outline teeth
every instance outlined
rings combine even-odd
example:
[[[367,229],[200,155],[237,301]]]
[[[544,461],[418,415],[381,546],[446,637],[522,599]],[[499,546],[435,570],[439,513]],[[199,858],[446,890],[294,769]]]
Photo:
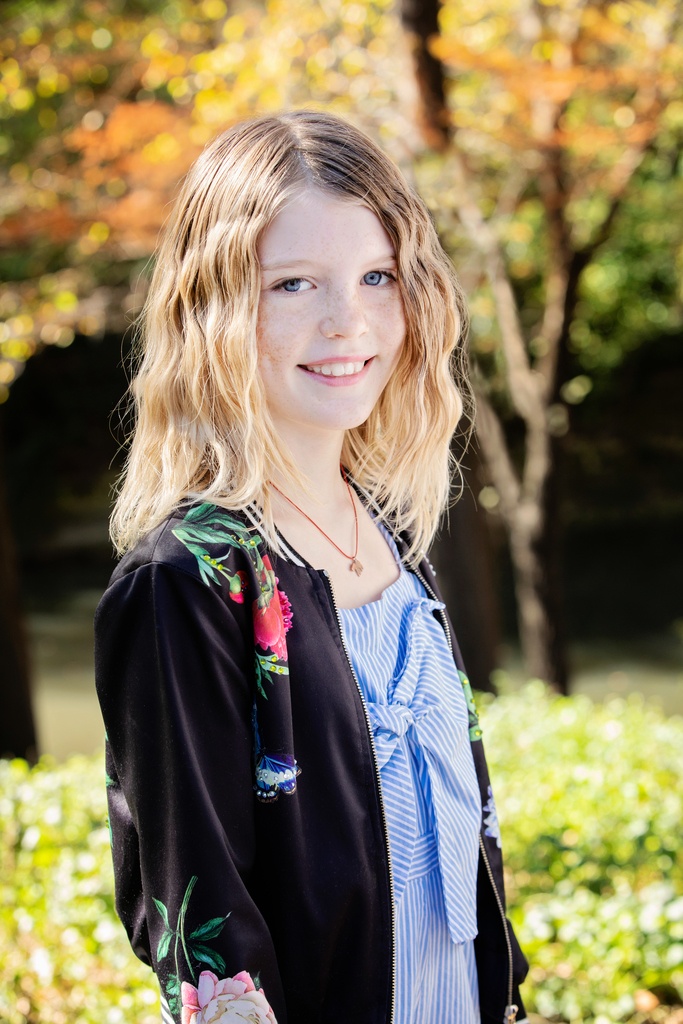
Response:
[[[306,369],[320,375],[337,377],[350,375],[358,373],[363,369],[364,361],[356,362],[325,364],[311,366],[307,366]]]

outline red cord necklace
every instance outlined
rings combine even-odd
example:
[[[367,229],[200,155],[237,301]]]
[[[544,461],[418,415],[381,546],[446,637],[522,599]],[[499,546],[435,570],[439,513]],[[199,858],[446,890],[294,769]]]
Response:
[[[317,529],[337,551],[350,561],[350,570],[360,577],[364,567],[358,558],[359,538],[359,530],[358,517],[355,502],[343,466],[340,465],[341,474],[345,484],[353,510],[355,529],[355,549],[353,554],[348,554],[302,509],[278,487],[270,481],[271,486],[291,505]]]

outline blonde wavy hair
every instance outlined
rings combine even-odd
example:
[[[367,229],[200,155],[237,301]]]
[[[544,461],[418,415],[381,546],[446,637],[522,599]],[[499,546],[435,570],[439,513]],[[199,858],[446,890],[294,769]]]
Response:
[[[164,231],[138,335],[137,372],[131,386],[135,424],[111,524],[114,545],[121,554],[187,499],[211,502],[237,511],[258,507],[265,538],[277,549],[267,483],[278,469],[308,488],[273,426],[259,373],[256,325],[260,290],[258,238],[285,205],[304,190],[315,188],[339,200],[362,204],[376,214],[394,244],[407,330],[398,365],[367,421],[346,433],[341,459],[352,477],[382,511],[382,519],[411,536],[410,559],[428,548],[448,500],[453,466],[449,442],[470,399],[463,343],[466,314],[462,291],[424,204],[389,158],[359,129],[331,114],[303,110],[255,119],[229,128],[208,146],[187,175]]]

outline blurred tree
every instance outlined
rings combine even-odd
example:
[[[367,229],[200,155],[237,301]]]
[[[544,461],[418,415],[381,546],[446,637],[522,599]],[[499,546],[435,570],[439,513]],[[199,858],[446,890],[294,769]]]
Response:
[[[674,328],[681,324],[681,291],[677,290],[675,264],[682,261],[683,184],[679,156],[683,125],[683,27],[681,6],[674,2],[585,2],[549,0],[512,5],[500,0],[470,3],[403,0],[402,17],[412,43],[424,135],[432,150],[418,163],[418,177],[457,264],[465,230],[476,285],[472,304],[478,401],[477,434],[492,484],[482,495],[484,505],[496,508],[505,523],[515,575],[520,638],[528,672],[565,689],[567,674],[562,634],[557,491],[558,442],[569,430],[569,410],[589,393],[593,382],[586,371],[612,367],[658,323]]]
[[[625,350],[640,343],[648,330],[674,326],[675,252],[681,232],[672,211],[683,202],[678,150],[683,120],[679,7],[670,1],[593,3],[566,0],[510,5],[502,0],[476,0],[465,8],[453,0],[395,5],[389,0],[265,0],[261,5],[215,0],[11,0],[2,6],[3,33],[0,42],[0,215],[0,403],[30,357],[46,346],[70,346],[75,336],[96,337],[125,330],[140,308],[146,288],[145,269],[176,183],[209,138],[230,122],[257,112],[304,105],[324,106],[361,122],[418,182],[473,299],[473,341],[480,377],[479,437],[493,486],[485,487],[479,503],[503,513],[517,570],[520,629],[530,672],[564,682],[562,653],[552,634],[557,605],[545,584],[556,547],[550,537],[558,439],[569,426],[569,408],[588,394],[592,373],[617,365]],[[417,82],[407,73],[411,52],[418,64]]]
[[[27,360],[45,345],[69,346],[76,333],[86,336],[124,328],[139,310],[145,291],[143,272],[178,180],[214,133],[243,116],[312,102],[364,118],[404,160],[419,139],[400,103],[400,89],[382,82],[400,82],[404,64],[399,25],[386,13],[391,0],[361,3],[333,0],[321,7],[271,0],[262,6],[228,5],[222,0],[60,0],[16,0],[3,6],[4,35],[0,42],[0,154],[3,190],[0,230],[0,275],[6,284],[0,299],[0,402]]]
[[[381,84],[385,73],[398,82],[395,53],[400,53],[400,28],[387,14],[389,0],[360,4],[336,0],[319,7],[273,0],[259,7],[213,0],[11,0],[2,6],[3,33],[0,42],[0,169],[3,196],[0,211],[0,404],[7,400],[12,383],[20,376],[28,360],[47,346],[68,347],[76,339],[124,332],[140,309],[146,289],[145,268],[176,184],[206,142],[226,124],[258,112],[317,101],[346,114],[363,107],[376,131],[403,152],[412,129],[392,89]],[[16,641],[18,664],[27,665],[25,646],[19,631],[15,579],[0,574],[0,628]],[[26,706],[26,673],[3,673],[3,707]],[[0,514],[0,546],[14,550],[8,515]],[[7,729],[22,732],[19,712],[7,716]]]

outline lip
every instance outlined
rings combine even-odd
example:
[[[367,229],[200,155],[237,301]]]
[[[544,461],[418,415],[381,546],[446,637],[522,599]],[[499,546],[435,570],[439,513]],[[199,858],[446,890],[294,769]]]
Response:
[[[357,354],[349,354],[341,356],[334,356],[310,361],[305,364],[298,364],[302,367],[345,364],[351,362],[367,362],[375,356],[359,353]]]
[[[374,356],[364,356],[360,355],[353,357],[342,357],[322,359],[304,364],[299,364],[298,369],[308,377],[327,386],[336,387],[350,386],[363,379],[367,374],[374,360]],[[358,373],[336,376],[317,373],[308,367],[344,365],[348,363],[364,362],[364,366]]]

